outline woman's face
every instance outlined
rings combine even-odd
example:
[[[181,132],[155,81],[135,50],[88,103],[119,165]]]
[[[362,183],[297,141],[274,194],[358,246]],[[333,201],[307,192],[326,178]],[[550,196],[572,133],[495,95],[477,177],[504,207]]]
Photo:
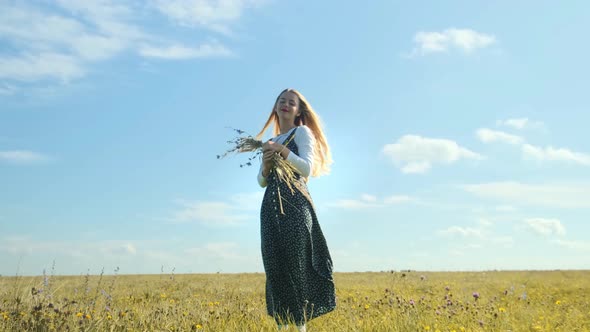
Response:
[[[299,114],[299,100],[298,96],[294,93],[289,91],[285,91],[280,95],[275,108],[275,112],[277,112],[278,118],[280,123],[295,123],[295,119]]]

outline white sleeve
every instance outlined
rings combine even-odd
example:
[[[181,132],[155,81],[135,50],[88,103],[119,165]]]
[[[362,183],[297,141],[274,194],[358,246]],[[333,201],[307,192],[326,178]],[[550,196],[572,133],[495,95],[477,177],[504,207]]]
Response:
[[[313,165],[314,155],[315,138],[310,130],[306,125],[297,127],[294,139],[298,149],[298,155],[291,151],[286,160],[297,169],[302,176],[306,178],[310,176]]]
[[[263,188],[267,186],[267,181],[265,177],[262,174],[263,165],[261,161],[260,169],[257,177],[259,185]]]

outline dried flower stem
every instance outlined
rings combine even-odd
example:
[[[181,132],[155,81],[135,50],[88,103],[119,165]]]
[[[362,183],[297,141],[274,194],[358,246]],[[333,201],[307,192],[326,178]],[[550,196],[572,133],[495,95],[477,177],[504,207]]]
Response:
[[[249,157],[247,162],[245,164],[241,164],[240,167],[252,165],[251,161],[262,154],[262,147],[264,143],[261,141],[248,134],[247,138],[239,136],[233,140],[228,141],[229,144],[234,144],[233,148],[232,148],[221,155],[217,155],[217,159],[220,159],[234,153],[252,152],[255,154]],[[296,184],[296,174],[299,171],[278,153],[275,153],[272,157],[272,166],[270,171],[275,173],[278,180],[284,182],[293,195],[294,193],[293,184]],[[281,214],[285,214],[283,209],[281,193],[279,187],[277,187],[277,193],[279,197],[279,202]],[[294,134],[287,141],[282,144],[286,147],[294,138]],[[231,128],[240,135],[241,135],[247,132],[241,130]]]

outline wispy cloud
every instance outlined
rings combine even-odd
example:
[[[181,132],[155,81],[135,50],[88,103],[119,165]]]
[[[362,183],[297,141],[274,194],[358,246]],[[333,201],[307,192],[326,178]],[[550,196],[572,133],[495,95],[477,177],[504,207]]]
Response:
[[[218,43],[214,43],[210,44],[203,44],[192,48],[181,45],[174,45],[166,47],[160,47],[146,46],[140,49],[139,52],[142,56],[155,58],[168,59],[186,59],[210,57],[224,57],[231,56],[233,53],[226,47]]]
[[[477,226],[473,227],[465,226],[460,226],[454,225],[438,231],[435,234],[440,237],[448,237],[457,238],[454,247],[451,251],[453,253],[459,253],[463,254],[466,250],[483,248],[488,246],[509,248],[514,245],[514,240],[509,236],[496,235],[492,227],[494,224],[488,219],[480,218],[477,222]]]
[[[448,228],[437,232],[441,235],[450,236],[456,235],[464,237],[475,237],[479,238],[483,235],[481,229],[472,228],[468,227],[452,226]]]
[[[521,130],[523,129],[530,128],[540,128],[544,127],[544,123],[539,121],[533,121],[527,118],[511,118],[509,119],[503,120],[499,120],[495,123],[499,126],[506,126]]]
[[[262,198],[262,193],[257,192],[248,194],[239,194],[232,196],[227,201],[197,201],[177,200],[176,203],[181,206],[167,220],[173,223],[180,223],[197,222],[212,225],[230,226],[240,224],[241,222],[255,218],[255,212],[259,209]]]
[[[506,133],[501,131],[497,131],[485,128],[481,128],[476,131],[476,134],[479,140],[485,143],[498,142],[502,142],[515,145],[520,144],[524,141],[522,137]]]
[[[411,53],[410,57],[418,55],[426,55],[435,53],[448,52],[455,49],[459,50],[467,54],[474,52],[475,50],[485,48],[497,42],[495,35],[482,33],[469,29],[462,29],[451,28],[441,31],[422,31],[415,33],[414,40],[415,47]]]
[[[555,148],[551,146],[543,148],[528,144],[524,144],[522,147],[522,152],[524,157],[539,161],[558,161],[569,162],[579,164],[585,166],[590,166],[590,154],[583,153],[570,150],[566,148]]]
[[[25,236],[5,236],[1,238],[0,245],[0,251],[6,252],[10,254],[40,254],[44,253],[64,255],[70,257],[82,257],[89,258],[93,257],[97,254],[121,257],[122,255],[131,256],[136,255],[138,251],[136,244],[132,241],[111,241],[113,240],[91,242],[81,241],[66,241],[34,239],[26,234]]]
[[[43,162],[50,160],[48,156],[35,152],[26,150],[12,150],[10,151],[0,151],[0,162],[6,162],[18,164],[31,164]]]
[[[235,22],[242,16],[244,11],[248,8],[259,6],[266,1],[258,0],[228,0],[224,1],[208,0],[153,0],[152,3],[155,8],[178,24],[186,26],[197,26],[204,27],[211,30],[225,34],[231,34],[232,30],[231,26]]]
[[[524,221],[525,225],[531,230],[536,233],[542,235],[546,236],[551,235],[565,235],[566,231],[565,227],[563,225],[560,220],[556,219],[534,218],[530,218],[525,220]]]
[[[0,78],[6,78],[21,81],[35,81],[45,79],[56,79],[62,82],[68,82],[74,79],[79,78],[85,75],[86,71],[77,58],[68,55],[52,53],[41,53],[33,55],[23,55],[20,57],[0,57]]]
[[[575,241],[560,239],[556,239],[551,241],[553,243],[559,246],[570,249],[580,251],[590,251],[590,242]]]
[[[590,184],[529,184],[518,182],[492,182],[488,183],[465,185],[461,186],[462,189],[477,196],[484,198],[503,202],[512,206],[517,205],[524,205],[563,208],[590,208],[590,200],[586,199],[590,196]]]
[[[181,203],[182,207],[179,211],[174,212],[170,221],[178,223],[197,222],[220,225],[232,225],[250,218],[248,215],[237,211],[234,206],[226,202],[206,201],[197,201],[195,202],[187,202]]]
[[[379,208],[391,205],[403,204],[412,202],[416,201],[415,198],[405,195],[395,195],[389,196],[382,198],[378,198],[377,196],[366,194],[361,194],[359,199],[343,199],[327,204],[329,207],[333,207],[347,209],[358,209]]]
[[[590,154],[574,151],[567,148],[556,148],[552,146],[541,147],[526,143],[524,139],[520,136],[511,134],[501,131],[493,130],[486,128],[481,128],[476,131],[477,139],[485,143],[501,142],[520,146],[522,155],[524,159],[535,160],[541,162],[549,162],[553,161],[574,163],[585,166],[590,166]],[[527,118],[515,118],[511,119],[498,121],[498,124],[508,126],[519,129],[544,126],[542,122],[535,122],[531,121]]]
[[[239,247],[237,243],[233,242],[218,242],[214,243],[208,243],[200,247],[195,247],[186,249],[185,252],[190,255],[203,257],[204,256],[208,256],[212,258],[219,259],[239,259],[243,257],[238,252]]]
[[[435,164],[450,164],[462,159],[466,159],[483,160],[483,156],[458,145],[456,142],[447,139],[429,138],[423,137],[416,135],[405,135],[392,144],[387,144],[383,147],[382,151],[393,163],[399,167],[403,173],[425,173]]]
[[[190,17],[203,17],[201,27],[218,26],[225,29],[241,17],[245,9],[258,4],[260,2],[238,1],[177,1],[155,2],[156,6],[132,1],[88,1],[58,0],[54,3],[46,5],[27,4],[18,2],[0,2],[0,41],[9,45],[6,51],[0,51],[0,78],[24,84],[44,80],[62,82],[67,82],[87,76],[94,64],[125,54],[136,54],[143,57],[173,60],[218,57],[226,57],[234,53],[220,42],[192,43],[192,47],[161,35],[156,35],[151,31],[147,32],[142,21],[149,17],[162,20],[164,16],[138,15],[156,13],[168,17],[174,13],[173,8],[182,9],[193,8],[184,13]],[[0,94],[9,96],[15,89],[2,88]]]

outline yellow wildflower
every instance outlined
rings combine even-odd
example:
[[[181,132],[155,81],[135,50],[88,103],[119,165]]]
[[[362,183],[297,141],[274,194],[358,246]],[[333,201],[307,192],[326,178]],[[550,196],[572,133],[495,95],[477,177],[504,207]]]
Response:
[[[561,303],[560,299],[559,301],[558,299],[555,303],[556,305],[560,305]]]
[[[425,331],[429,331],[430,330],[430,326],[425,326],[423,327]]]
[[[504,312],[507,310],[505,308],[501,307],[499,309],[500,312]]]
[[[83,313],[79,312],[75,315],[78,317],[82,317],[83,315]]]
[[[364,309],[366,310],[370,308],[370,304],[365,304]]]
[[[86,314],[85,318],[90,320],[92,318],[90,314]]]
[[[201,324],[196,324],[195,328],[196,326],[196,329],[202,329],[203,328]]]

